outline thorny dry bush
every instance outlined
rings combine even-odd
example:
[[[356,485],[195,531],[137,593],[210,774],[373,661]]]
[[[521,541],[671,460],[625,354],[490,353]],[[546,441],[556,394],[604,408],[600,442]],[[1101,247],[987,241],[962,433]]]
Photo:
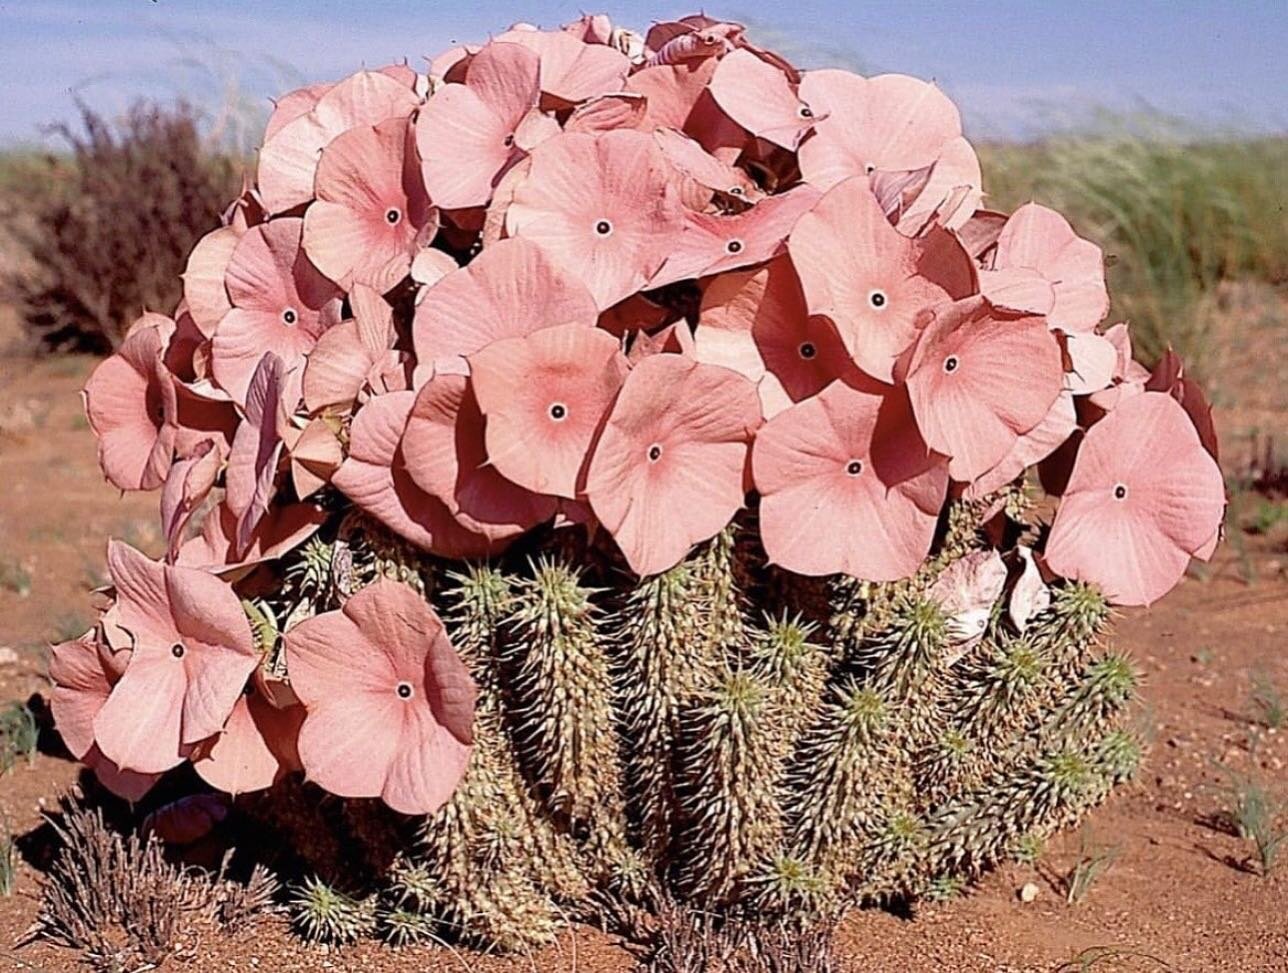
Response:
[[[256,917],[273,908],[279,884],[261,865],[256,867],[245,885],[226,878],[227,859],[216,875],[170,863],[164,857],[161,842],[152,836],[121,835],[106,825],[101,810],[70,807],[60,822],[50,821],[63,843],[42,887],[38,917],[21,942],[46,940],[80,951],[92,969],[114,973],[158,965],[171,955],[181,953],[198,924],[213,924],[229,932],[244,928]]]

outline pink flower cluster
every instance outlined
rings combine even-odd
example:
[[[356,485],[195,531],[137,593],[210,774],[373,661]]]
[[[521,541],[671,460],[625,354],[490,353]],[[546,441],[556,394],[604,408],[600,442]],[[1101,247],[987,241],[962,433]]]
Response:
[[[1039,561],[1045,574],[1095,583],[1120,605],[1156,600],[1217,543],[1225,499],[1208,405],[1173,355],[1151,373],[1133,361],[1126,323],[1103,327],[1109,308],[1101,251],[1052,210],[1030,203],[1009,216],[984,209],[981,170],[952,103],[934,84],[903,76],[801,70],[749,41],[741,26],[701,15],[656,25],[643,37],[591,15],[558,31],[518,25],[481,46],[459,46],[431,60],[425,75],[401,64],[294,91],[275,104],[253,182],[192,253],[173,317],[146,313],[84,391],[106,478],[122,490],[159,489],[167,554],[157,563],[119,544],[108,552],[117,599],[95,632],[55,650],[56,715],[73,752],[128,794],[186,758],[219,788],[253,790],[296,768],[341,796],[381,796],[399,811],[431,811],[452,791],[469,751],[473,688],[432,610],[404,587],[385,581],[285,633],[289,683],[267,679],[229,576],[295,548],[327,519],[338,495],[423,550],[454,559],[493,556],[540,524],[573,525],[614,544],[637,575],[664,572],[754,502],[767,559],[786,571],[886,581],[911,576],[926,559],[947,501],[991,495],[1036,465],[1059,506]]]

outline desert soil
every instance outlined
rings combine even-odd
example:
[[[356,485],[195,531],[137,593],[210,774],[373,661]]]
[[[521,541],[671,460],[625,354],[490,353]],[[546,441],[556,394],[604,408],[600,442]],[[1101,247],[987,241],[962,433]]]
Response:
[[[924,905],[907,917],[874,910],[854,913],[843,922],[836,937],[843,968],[867,971],[937,971],[1164,970],[1247,973],[1288,969],[1288,846],[1279,869],[1262,878],[1250,861],[1251,846],[1225,825],[1231,774],[1252,775],[1283,797],[1288,789],[1288,729],[1269,730],[1249,718],[1254,674],[1275,683],[1288,698],[1288,541],[1282,524],[1272,533],[1225,543],[1213,564],[1151,609],[1124,612],[1114,634],[1146,674],[1144,718],[1154,739],[1150,759],[1140,776],[1090,817],[1083,830],[1054,840],[1036,866],[1006,865],[953,901]],[[0,571],[25,572],[30,585],[0,581],[0,647],[0,704],[46,692],[46,642],[79,634],[92,622],[91,589],[103,583],[104,540],[112,534],[155,552],[159,541],[155,496],[119,495],[102,481],[76,393],[94,362],[74,357],[27,358],[13,353],[0,358]],[[581,971],[593,973],[633,969],[632,953],[622,944],[601,932],[577,927],[541,953],[508,959],[437,948],[401,953],[371,944],[326,951],[300,943],[281,920],[270,919],[237,938],[205,937],[166,967],[192,970],[333,971]],[[1268,347],[1241,333],[1220,369],[1218,421],[1227,445],[1227,466],[1246,463],[1251,431],[1288,430],[1284,385],[1253,349]],[[0,780],[0,821],[19,837],[36,831],[43,812],[77,784],[78,770],[69,760],[43,753]],[[18,894],[0,900],[0,971],[84,970],[70,951],[45,945],[10,948],[34,917],[41,873],[25,858],[18,867]],[[1066,902],[1065,879],[1084,847],[1111,849],[1116,857],[1078,903]],[[1031,882],[1037,897],[1024,903],[1017,892]]]

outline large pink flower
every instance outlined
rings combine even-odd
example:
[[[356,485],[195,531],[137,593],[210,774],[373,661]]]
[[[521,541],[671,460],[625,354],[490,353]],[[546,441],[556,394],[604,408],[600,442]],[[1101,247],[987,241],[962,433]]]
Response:
[[[838,381],[775,416],[757,434],[752,456],[755,484],[761,495],[760,530],[769,560],[793,572],[809,575],[843,573],[870,581],[889,581],[913,575],[928,553],[946,494],[948,475],[945,459],[930,452],[918,432],[902,390],[891,389],[884,395],[861,391]]]
[[[486,425],[487,459],[504,477],[535,492],[575,499],[590,447],[610,404],[621,386],[628,367],[618,341],[606,331],[573,324],[539,330],[527,336],[495,342],[469,358],[472,386]]]
[[[675,235],[681,232],[680,208],[668,163],[652,137],[639,131],[615,131],[601,134],[565,133],[544,142],[534,150],[528,178],[518,186],[505,220],[511,234],[528,239],[545,249],[554,261],[585,283],[602,310],[646,286],[668,255]]]
[[[448,209],[487,205],[497,180],[522,154],[515,137],[524,119],[538,104],[540,93],[540,59],[534,51],[518,43],[489,43],[470,60],[463,84],[446,84],[439,88],[420,111],[415,128],[425,186],[436,205]]]
[[[159,315],[150,315],[132,331],[115,354],[97,366],[87,382],[83,393],[86,415],[98,441],[99,462],[108,481],[121,490],[152,490],[164,483],[172,461],[177,433],[173,418],[176,410],[174,382],[162,360],[164,338],[155,320],[168,321]]]
[[[157,774],[182,762],[189,747],[220,731],[259,660],[251,630],[237,595],[225,582],[203,571],[153,562],[126,544],[114,541],[108,547],[108,566],[117,594],[116,621],[133,639],[129,664],[94,721],[94,736],[103,753],[121,769]]]
[[[1021,435],[1033,429],[1047,416],[1061,391],[1062,366],[1059,345],[1041,317],[1009,318],[997,316],[984,300],[975,298],[938,307],[932,323],[921,333],[907,372],[906,381],[917,422],[929,446],[950,458],[950,474],[954,480],[969,482],[988,471],[1006,456]]]
[[[1108,312],[1109,304],[1101,249],[1089,241],[1078,237],[1066,219],[1055,211],[1034,202],[1019,208],[1007,221],[998,238],[991,268],[980,273],[981,292],[995,305],[1020,312],[1044,315],[1050,326],[1072,335],[1091,333]]]
[[[51,694],[50,708],[60,735],[69,752],[88,767],[108,790],[130,801],[138,801],[159,779],[159,774],[145,774],[122,770],[99,749],[94,737],[94,722],[120,677],[130,656],[129,649],[116,653],[91,630],[81,637],[52,647],[48,666],[50,678],[54,684]]]
[[[306,109],[288,119],[283,112],[280,126],[270,130],[260,151],[257,175],[259,194],[268,213],[281,213],[307,202],[313,198],[320,153],[334,139],[352,128],[377,125],[391,118],[407,119],[420,102],[411,84],[416,75],[404,68],[402,72],[360,71],[322,92],[312,106],[307,105],[308,98],[301,98],[290,106],[292,113],[301,108]]]
[[[354,284],[365,284],[385,293],[406,276],[418,247],[432,239],[438,228],[437,212],[426,195],[407,120],[395,117],[374,127],[361,126],[336,137],[322,152],[316,178],[316,200],[304,213],[303,246],[313,264],[327,277],[349,289]]]
[[[234,795],[267,789],[290,773],[302,769],[297,749],[298,735],[306,712],[298,703],[278,708],[257,687],[238,699],[222,732],[216,737],[202,745],[193,760],[194,771],[211,786]]]
[[[424,292],[413,321],[413,337],[418,363],[461,370],[460,358],[471,355],[500,338],[523,336],[541,328],[570,323],[594,324],[598,313],[594,297],[578,279],[535,243],[522,238],[500,241],[482,251],[471,263],[442,277]]]
[[[643,359],[628,375],[595,448],[588,471],[585,492],[596,515],[617,542],[633,571],[644,576],[665,571],[680,561],[692,545],[712,537],[725,527],[745,501],[745,470],[749,444],[762,416],[755,386],[742,375],[722,367],[703,364],[685,356],[661,353]]]
[[[944,231],[933,231],[924,239],[910,240],[891,227],[862,175],[839,183],[808,213],[799,218],[787,244],[799,274],[810,312],[831,318],[857,365],[874,378],[891,382],[896,361],[917,338],[921,314],[938,303],[972,294],[974,279],[970,260],[960,245]]]
[[[778,67],[747,50],[735,50],[721,58],[710,83],[709,90],[714,100],[729,117],[753,135],[794,152],[818,121],[815,108],[797,90],[798,86]]]
[[[323,334],[309,355],[303,376],[302,389],[305,406],[311,414],[334,408],[347,413],[367,393],[381,394],[406,388],[406,371],[400,354],[394,350],[397,334],[390,305],[372,288],[357,283],[348,294],[354,318],[343,321]]]
[[[380,580],[347,599],[342,610],[323,613],[299,624],[284,635],[291,684],[307,711],[299,734],[299,755],[307,776],[323,788],[342,797],[379,797],[400,814],[432,814],[449,799],[464,774],[473,744],[472,729],[476,688],[465,666],[453,648],[438,616],[412,588],[390,580]]]
[[[1124,605],[1146,605],[1160,598],[1182,578],[1192,556],[1210,552],[1222,522],[1225,503],[1223,478],[1182,407],[1165,392],[1145,392],[1124,401],[1088,431],[1081,444],[1046,546],[1046,564],[1058,575],[1097,584],[1112,602]]]
[[[264,352],[272,349],[289,371],[300,365],[321,334],[340,319],[340,291],[315,268],[301,246],[303,219],[278,219],[251,229],[241,238],[228,265],[226,280],[232,307],[220,321],[212,342],[212,366],[215,379],[238,403],[244,403],[251,378]]]
[[[621,90],[630,66],[626,57],[614,48],[601,44],[589,44],[568,32],[512,29],[495,37],[495,42],[519,44],[535,52],[540,58],[540,91],[562,105],[578,104],[595,96]]]

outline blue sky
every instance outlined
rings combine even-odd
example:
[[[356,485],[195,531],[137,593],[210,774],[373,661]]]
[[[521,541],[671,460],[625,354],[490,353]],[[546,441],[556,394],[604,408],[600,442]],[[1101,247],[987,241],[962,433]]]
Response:
[[[803,66],[842,65],[870,73],[897,71],[937,80],[962,108],[969,134],[979,137],[1027,136],[1077,121],[1096,105],[1126,111],[1145,103],[1205,126],[1288,132],[1288,4],[1281,0],[966,0],[916,3],[911,0],[790,0],[770,5],[729,0],[711,11],[753,25],[754,35],[787,53]],[[579,15],[581,4],[559,0],[342,0],[0,0],[0,144],[39,140],[41,124],[72,114],[74,94],[103,110],[115,111],[140,94],[164,100],[180,94],[206,107],[231,136],[250,138],[268,96],[304,81],[335,78],[359,66],[430,55],[457,41],[478,41],[520,19],[552,26]],[[690,13],[693,7],[664,0],[648,5],[585,1],[621,23],[646,28],[648,21]]]

